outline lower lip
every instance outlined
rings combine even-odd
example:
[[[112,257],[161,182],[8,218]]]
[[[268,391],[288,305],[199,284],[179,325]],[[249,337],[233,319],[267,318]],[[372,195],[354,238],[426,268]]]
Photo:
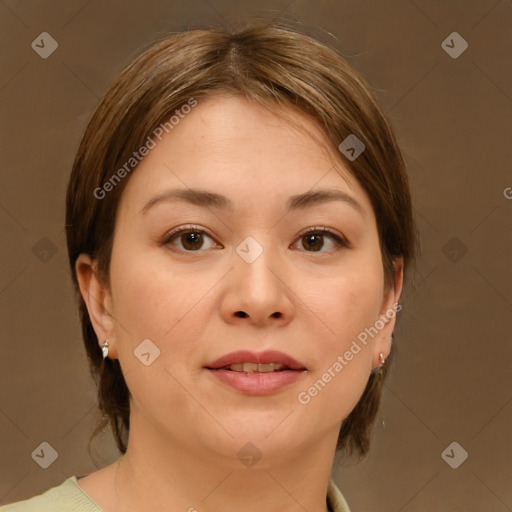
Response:
[[[248,395],[261,396],[270,394],[278,391],[296,382],[307,370],[294,371],[292,370],[285,371],[264,373],[249,373],[226,370],[214,370],[208,369],[209,372],[224,383]]]

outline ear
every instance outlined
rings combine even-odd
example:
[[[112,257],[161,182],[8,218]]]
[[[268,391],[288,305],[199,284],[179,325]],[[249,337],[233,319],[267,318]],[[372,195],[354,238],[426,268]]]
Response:
[[[399,302],[403,286],[403,257],[398,257],[393,260],[394,272],[392,285],[384,289],[383,299],[379,319],[382,321],[378,323],[379,327],[384,324],[382,328],[374,339],[374,344],[372,360],[372,367],[375,368],[381,366],[380,355],[381,353],[386,360],[391,350],[391,338],[395,327],[397,314],[401,309]]]
[[[112,316],[112,303],[110,291],[106,285],[102,283],[98,276],[97,267],[96,262],[91,260],[90,256],[86,254],[80,254],[75,263],[75,269],[80,289],[81,294],[86,305],[90,319],[98,340],[100,348],[105,340],[109,339],[109,358],[113,359],[117,358],[117,353],[115,339],[114,320]]]

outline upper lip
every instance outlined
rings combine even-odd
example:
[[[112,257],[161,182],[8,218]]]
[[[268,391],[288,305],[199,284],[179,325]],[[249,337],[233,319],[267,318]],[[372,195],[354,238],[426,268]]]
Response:
[[[284,365],[293,370],[304,370],[306,369],[304,365],[290,356],[279,351],[271,350],[260,352],[253,352],[244,350],[229,353],[205,365],[206,368],[211,369],[217,369],[234,364],[247,363],[263,364],[274,363],[278,363]]]

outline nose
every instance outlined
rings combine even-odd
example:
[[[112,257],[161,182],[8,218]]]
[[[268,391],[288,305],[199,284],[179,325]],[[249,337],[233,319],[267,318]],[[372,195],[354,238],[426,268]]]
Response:
[[[233,258],[233,268],[224,283],[224,291],[221,306],[221,313],[225,321],[232,324],[250,324],[258,327],[271,326],[284,326],[292,320],[294,312],[293,294],[284,264],[271,249],[264,248],[263,252],[258,256],[256,260],[249,263],[235,252]]]

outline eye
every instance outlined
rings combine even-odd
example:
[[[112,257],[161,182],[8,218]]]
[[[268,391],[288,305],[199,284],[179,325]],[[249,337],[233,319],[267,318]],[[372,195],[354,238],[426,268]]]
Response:
[[[165,245],[171,245],[187,252],[198,251],[214,248],[222,247],[215,242],[211,236],[198,226],[182,226],[174,229],[167,234],[162,244]],[[326,252],[333,249],[335,250],[349,245],[346,240],[327,228],[321,227],[315,227],[301,234],[299,239],[293,247],[302,242],[301,246],[309,252]],[[326,237],[328,241],[326,250]]]
[[[197,226],[183,226],[176,228],[167,234],[163,242],[163,245],[169,245],[178,246],[179,249],[187,251],[187,252],[196,251],[213,248],[213,246],[219,247],[207,233]],[[210,243],[205,244],[209,239]]]
[[[327,228],[321,227],[315,227],[301,234],[299,239],[295,245],[302,241],[302,247],[309,252],[326,252],[333,249],[339,249],[343,247],[348,247],[348,242],[343,238],[338,235]],[[327,244],[327,250],[321,251],[325,246],[325,238],[330,239],[330,243]]]

